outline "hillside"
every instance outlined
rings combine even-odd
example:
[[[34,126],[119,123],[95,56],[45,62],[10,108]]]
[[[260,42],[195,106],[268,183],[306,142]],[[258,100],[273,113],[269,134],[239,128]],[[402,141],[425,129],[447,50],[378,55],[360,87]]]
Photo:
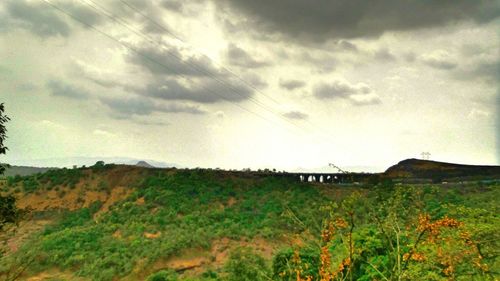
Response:
[[[395,241],[392,216],[408,230],[400,238],[405,243],[399,256],[409,252],[422,226],[421,216],[429,215],[429,226],[445,223],[454,227],[442,232],[452,244],[431,244],[418,249],[427,257],[425,263],[412,260],[404,274],[412,280],[427,280],[431,274],[446,278],[446,267],[434,267],[442,262],[436,251],[440,246],[460,254],[461,258],[453,261],[455,271],[479,276],[477,280],[492,280],[499,268],[499,259],[495,253],[499,245],[499,208],[495,200],[500,194],[499,185],[461,185],[459,190],[453,187],[439,188],[429,186],[418,189],[411,187],[374,186],[350,187],[300,182],[291,178],[252,173],[212,170],[162,169],[120,165],[100,165],[87,168],[53,170],[39,175],[10,178],[2,184],[2,193],[16,195],[19,207],[32,209],[31,213],[15,232],[3,233],[7,255],[0,260],[0,277],[5,277],[25,267],[19,280],[297,280],[298,269],[303,279],[319,280],[320,268],[327,249],[331,271],[346,276],[351,273],[353,280],[375,280],[384,275],[393,274],[394,253],[388,245]],[[464,245],[456,231],[467,232],[469,245],[481,245],[479,268],[472,261],[479,256],[478,250]],[[349,257],[350,236],[355,252]],[[447,222],[447,215],[457,219],[457,224]],[[438,239],[423,233],[424,239]],[[375,265],[379,273],[367,264]]]
[[[489,178],[500,179],[500,166],[466,165],[426,160],[412,159],[408,159],[400,162],[395,165],[388,168],[384,173],[385,176],[392,178],[420,178],[431,179],[435,181],[450,180],[459,178],[468,179],[474,179]]]

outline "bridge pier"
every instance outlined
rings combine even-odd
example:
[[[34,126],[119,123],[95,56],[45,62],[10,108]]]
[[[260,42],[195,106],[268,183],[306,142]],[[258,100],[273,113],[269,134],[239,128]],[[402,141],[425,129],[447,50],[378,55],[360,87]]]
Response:
[[[326,183],[330,184],[332,183],[336,184],[343,183],[349,183],[357,181],[360,181],[360,179],[371,176],[368,174],[363,174],[355,175],[351,174],[331,173],[296,173],[293,177],[302,182],[311,182]]]

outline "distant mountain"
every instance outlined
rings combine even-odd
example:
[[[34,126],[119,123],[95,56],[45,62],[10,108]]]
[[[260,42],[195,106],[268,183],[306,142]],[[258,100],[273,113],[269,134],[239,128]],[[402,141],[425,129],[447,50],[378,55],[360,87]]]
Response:
[[[37,167],[23,166],[11,166],[7,168],[2,176],[6,177],[19,175],[20,176],[27,176],[39,173],[43,173],[49,170],[53,170],[58,168]]]
[[[183,167],[174,163],[169,163],[163,162],[147,159],[138,159],[126,157],[65,157],[61,158],[32,159],[24,159],[7,161],[12,165],[23,166],[48,167],[64,167],[71,168],[75,165],[80,166],[84,165],[86,166],[90,166],[94,165],[97,161],[104,161],[107,165],[112,163],[116,164],[135,165],[141,161],[145,161],[149,164],[155,167],[165,168],[170,167],[182,168]]]
[[[136,163],[135,166],[147,168],[156,168],[145,161],[140,161]]]
[[[423,178],[437,180],[460,178],[487,177],[500,178],[500,166],[470,165],[459,164],[417,159],[408,159],[402,161],[395,165],[387,169],[384,173],[385,176],[392,178]]]

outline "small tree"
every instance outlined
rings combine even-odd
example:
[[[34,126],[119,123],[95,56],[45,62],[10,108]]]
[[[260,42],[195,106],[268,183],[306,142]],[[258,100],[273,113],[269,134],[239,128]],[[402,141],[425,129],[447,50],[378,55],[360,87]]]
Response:
[[[241,247],[235,249],[231,254],[229,258],[224,267],[224,270],[227,275],[224,280],[231,281],[254,281],[269,280],[271,275],[264,259],[259,255],[254,252],[253,249],[246,247]]]
[[[26,213],[27,211],[19,210],[16,205],[16,198],[12,195],[2,196],[0,193],[0,232],[5,231],[4,228],[7,224],[17,224]],[[23,260],[18,264],[13,264],[3,273],[3,280],[12,281],[19,279],[22,274],[34,260],[32,257],[27,259]],[[5,125],[10,119],[8,116],[4,115],[4,104],[0,102],[0,155],[5,154],[8,149],[5,145],[4,142],[7,137],[6,134],[7,130]],[[5,247],[8,241],[3,239],[0,251],[0,258],[3,258],[5,254]],[[0,165],[0,175],[2,175],[5,170],[5,166]]]
[[[16,223],[19,218],[19,212],[16,206],[15,202],[15,198],[11,195],[4,196],[0,195],[0,231],[3,230],[5,224],[10,223]],[[4,115],[4,104],[0,102],[0,155],[6,153],[7,147],[3,144],[6,138],[6,134],[7,130],[5,125],[10,119],[8,116]],[[2,175],[5,170],[5,166],[0,164],[0,175]]]
[[[4,104],[0,102],[0,155],[5,154],[8,148],[4,146],[4,142],[6,138],[6,132],[7,132],[5,124],[6,123],[11,119],[8,116],[4,115]],[[4,165],[0,163],[0,175],[2,175],[5,170],[5,165]]]

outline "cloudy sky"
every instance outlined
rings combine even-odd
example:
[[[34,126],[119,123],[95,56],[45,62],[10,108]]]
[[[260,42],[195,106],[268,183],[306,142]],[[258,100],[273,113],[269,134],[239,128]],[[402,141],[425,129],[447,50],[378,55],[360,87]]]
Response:
[[[383,168],[405,158],[420,157],[420,152],[429,151],[433,160],[480,164],[500,164],[499,148],[500,0],[419,1],[382,0],[376,1],[346,0],[164,0],[150,1],[128,0],[36,0],[6,0],[0,2],[0,102],[4,102],[11,121],[8,125],[8,154],[1,160],[17,164],[43,163],[44,159],[76,157],[126,157],[162,161],[190,167],[265,168],[287,169],[320,167],[332,162],[340,166],[370,166]]]

